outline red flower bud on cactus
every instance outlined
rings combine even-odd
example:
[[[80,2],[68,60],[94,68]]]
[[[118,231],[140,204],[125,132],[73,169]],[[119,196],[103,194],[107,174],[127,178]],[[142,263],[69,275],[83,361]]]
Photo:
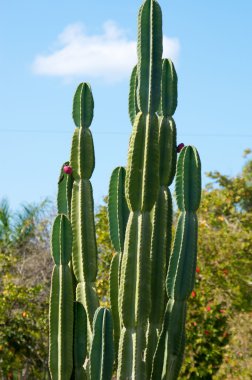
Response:
[[[194,299],[196,296],[196,292],[194,291],[192,291],[191,295]]]
[[[204,333],[205,335],[209,335],[211,333],[207,330],[205,330]]]
[[[177,153],[180,153],[182,149],[183,149],[185,145],[182,143],[180,143],[177,147]]]
[[[70,166],[66,166],[68,165],[64,166],[63,170],[65,174],[71,175],[73,171],[72,167]]]
[[[211,311],[211,307],[209,306],[207,306],[206,309],[208,312]]]
[[[196,267],[196,273],[200,273],[200,268],[198,267]]]

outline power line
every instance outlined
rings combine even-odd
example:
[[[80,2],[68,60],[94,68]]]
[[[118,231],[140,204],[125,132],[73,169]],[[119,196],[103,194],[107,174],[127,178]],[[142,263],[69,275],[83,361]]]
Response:
[[[44,134],[72,134],[72,131],[60,130],[35,130],[15,129],[0,129],[0,133],[17,133],[17,134],[21,133]],[[241,138],[252,137],[252,134],[213,134],[200,134],[194,133],[196,134],[182,134],[179,136],[190,137],[222,137],[235,138],[239,137]],[[100,132],[93,131],[91,132],[95,135],[127,135],[131,132],[107,131],[103,131],[105,132],[99,131]]]

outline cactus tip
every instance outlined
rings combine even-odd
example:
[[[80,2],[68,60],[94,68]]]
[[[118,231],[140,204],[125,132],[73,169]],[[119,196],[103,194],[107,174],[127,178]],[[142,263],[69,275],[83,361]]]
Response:
[[[180,143],[177,147],[177,153],[180,153],[182,149],[183,149],[185,145],[182,143]]]
[[[64,173],[70,175],[72,174],[73,170],[71,166],[65,165],[63,169]]]

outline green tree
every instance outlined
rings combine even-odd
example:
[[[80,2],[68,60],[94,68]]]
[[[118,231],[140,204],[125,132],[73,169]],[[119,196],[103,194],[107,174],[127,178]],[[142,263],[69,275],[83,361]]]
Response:
[[[108,295],[109,283],[109,275],[110,265],[114,252],[110,240],[107,212],[107,204],[108,200],[106,196],[104,199],[104,204],[99,206],[98,210],[97,210],[95,219],[96,221],[97,247],[98,245],[98,273],[96,286],[98,295],[101,303],[104,306],[109,306],[109,299]]]
[[[4,379],[17,378],[21,379],[36,378],[43,378],[47,371],[47,325],[48,293],[50,280],[51,264],[49,253],[49,231],[50,217],[48,200],[36,206],[32,205],[26,205],[22,207],[21,211],[13,213],[10,209],[7,200],[2,200],[0,204],[0,290],[1,294],[0,313],[0,375]]]

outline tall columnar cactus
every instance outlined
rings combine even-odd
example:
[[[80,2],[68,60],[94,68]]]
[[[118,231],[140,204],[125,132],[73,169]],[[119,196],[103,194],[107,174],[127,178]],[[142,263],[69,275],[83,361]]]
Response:
[[[196,212],[200,204],[201,190],[201,166],[199,156],[197,150],[193,147],[190,146],[183,148],[177,165],[176,186],[176,194],[177,204],[180,211],[178,219],[175,237],[172,252],[169,263],[166,285],[168,299],[163,325],[153,363],[153,371],[151,379],[168,379],[170,380],[177,379],[182,362],[185,343],[185,332],[186,302],[193,288],[194,284],[197,255],[197,219]]]
[[[119,301],[122,330],[120,341],[118,379],[130,378],[135,379],[146,379],[146,363],[143,358],[146,345],[146,333],[148,321],[151,310],[151,237],[152,231],[151,212],[157,198],[159,187],[159,169],[160,161],[159,138],[159,130],[157,113],[160,100],[160,89],[162,65],[162,18],[160,8],[156,1],[145,1],[139,12],[138,63],[132,74],[130,97],[130,114],[133,125],[133,130],[130,142],[126,179],[126,198],[131,211],[127,227],[122,264]]]
[[[153,229],[152,231],[151,254],[151,295],[152,302],[148,328],[146,356],[147,378],[151,377],[152,361],[156,347],[159,334],[161,330],[163,320],[165,305],[165,279],[170,255],[172,235],[172,220],[173,216],[171,192],[168,187],[172,182],[175,175],[177,156],[176,129],[175,123],[172,117],[176,109],[177,103],[177,77],[175,69],[172,62],[168,59],[164,59],[162,65],[161,96],[160,104],[158,113],[159,115],[159,138],[160,160],[159,173],[160,177],[159,181],[160,185],[156,202],[153,209],[152,220]]]
[[[117,357],[120,334],[120,327],[119,308],[118,301],[119,295],[120,273],[122,258],[125,236],[126,224],[127,224],[129,212],[125,198],[125,178],[126,172],[124,167],[118,167],[112,173],[110,182],[109,191],[108,213],[110,233],[112,245],[116,252],[112,260],[110,268],[110,300],[113,319],[114,331],[114,340],[116,359]]]
[[[69,379],[112,380],[113,364],[119,380],[177,380],[183,358],[185,341],[186,302],[193,288],[197,254],[197,219],[196,212],[200,204],[201,185],[200,160],[196,149],[191,146],[183,147],[177,163],[176,126],[173,118],[177,105],[177,76],[173,63],[168,59],[162,59],[162,16],[160,7],[156,0],[145,0],[139,11],[138,44],[138,62],[131,74],[129,100],[129,112],[133,130],[130,138],[127,167],[118,167],[113,171],[110,182],[108,212],[111,240],[115,251],[110,268],[110,290],[111,310],[99,307],[95,286],[97,267],[97,255],[91,178],[95,162],[92,136],[89,128],[92,122],[94,104],[90,86],[84,82],[80,84],[74,97],[73,116],[76,127],[73,138],[70,161],[63,165],[59,179],[58,214],[53,228],[52,241],[52,253],[55,261],[50,304],[50,370],[53,380]],[[171,249],[173,213],[170,188],[176,172],[176,197],[179,213],[174,241]]]
[[[59,214],[56,218],[53,225],[51,241],[52,253],[55,265],[53,270],[50,300],[50,309],[49,314],[50,328],[49,367],[52,379],[69,380],[71,375],[73,366],[73,353],[72,349],[73,343],[73,293],[71,272],[68,264],[71,258],[72,246],[72,235],[71,224],[67,217],[63,214]]]
[[[90,380],[110,380],[112,376],[114,356],[113,343],[113,324],[111,315],[109,310],[101,307],[97,309],[94,318],[93,324],[93,328],[94,334],[90,354]]]
[[[73,173],[74,182],[73,184],[71,208],[71,218],[73,233],[73,249],[72,260],[74,273],[77,281],[76,298],[85,308],[88,319],[88,326],[89,336],[91,339],[92,324],[95,311],[98,306],[98,299],[94,289],[95,285],[97,269],[97,252],[95,231],[94,218],[94,210],[92,188],[90,180],[94,169],[95,163],[94,151],[92,135],[89,128],[93,118],[93,114],[94,102],[90,86],[85,83],[81,83],[77,89],[74,97],[73,108],[73,118],[76,126],[73,137],[72,143],[70,163]]]

